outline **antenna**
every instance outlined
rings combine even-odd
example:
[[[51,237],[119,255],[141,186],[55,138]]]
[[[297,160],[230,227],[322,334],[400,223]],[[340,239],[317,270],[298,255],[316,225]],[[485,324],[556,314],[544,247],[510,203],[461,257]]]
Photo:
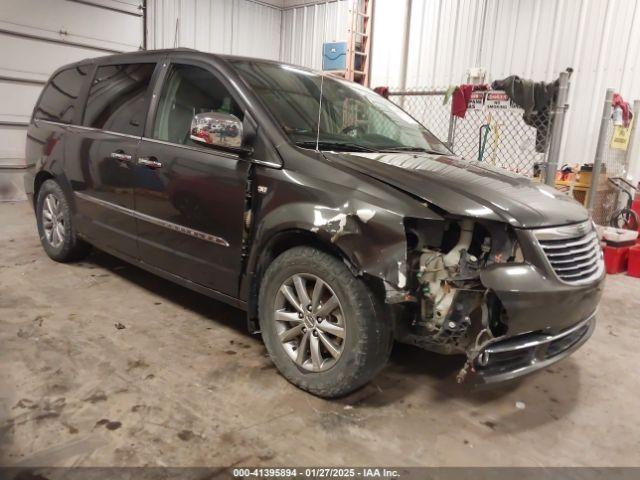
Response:
[[[180,17],[176,18],[175,34],[174,37],[174,48],[177,48],[179,45],[179,25]]]
[[[320,93],[319,102],[318,120],[317,125],[316,147],[315,151],[319,151],[319,143],[320,127],[322,111],[323,87],[325,73],[321,71]],[[323,37],[322,44],[323,46],[326,40],[327,26],[327,16],[329,0],[325,0],[324,16],[323,23]],[[322,63],[321,66],[322,69]]]

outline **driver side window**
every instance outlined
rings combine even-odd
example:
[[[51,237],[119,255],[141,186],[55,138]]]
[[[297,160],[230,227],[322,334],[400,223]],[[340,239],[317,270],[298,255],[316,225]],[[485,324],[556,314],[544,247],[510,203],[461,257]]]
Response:
[[[208,112],[215,112],[232,114],[242,121],[244,116],[243,112],[228,90],[216,76],[208,70],[195,66],[183,64],[172,64],[164,83],[156,113],[153,132],[153,138],[178,144],[196,146],[200,146],[190,138],[191,121],[196,114]]]

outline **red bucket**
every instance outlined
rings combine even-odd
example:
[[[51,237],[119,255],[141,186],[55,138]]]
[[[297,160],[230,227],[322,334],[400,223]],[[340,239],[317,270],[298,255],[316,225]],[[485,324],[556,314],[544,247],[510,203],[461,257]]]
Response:
[[[627,273],[629,276],[636,277],[640,278],[640,245],[637,245],[630,248],[628,254],[628,268]]]
[[[615,247],[607,245],[604,249],[604,253],[605,269],[608,274],[614,274],[623,272],[627,270],[630,246]]]

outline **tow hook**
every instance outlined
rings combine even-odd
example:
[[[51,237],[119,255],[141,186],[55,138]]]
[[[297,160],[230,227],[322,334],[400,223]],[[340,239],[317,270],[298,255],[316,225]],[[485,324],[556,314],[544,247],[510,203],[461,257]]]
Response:
[[[474,343],[473,347],[467,350],[467,359],[464,365],[457,375],[456,380],[458,384],[464,382],[469,372],[475,372],[474,363],[477,362],[481,366],[486,366],[489,362],[489,352],[485,350],[485,347],[497,340],[491,333],[490,329],[486,328],[479,332]],[[485,341],[481,343],[481,340],[483,336],[487,337]]]

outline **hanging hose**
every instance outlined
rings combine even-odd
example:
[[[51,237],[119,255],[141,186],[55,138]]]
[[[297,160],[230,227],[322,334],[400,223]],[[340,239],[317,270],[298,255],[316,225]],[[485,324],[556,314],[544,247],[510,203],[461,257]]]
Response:
[[[479,133],[479,145],[478,158],[478,162],[482,162],[483,160],[485,150],[487,141],[487,138],[491,128],[490,124],[487,123],[480,126]]]

